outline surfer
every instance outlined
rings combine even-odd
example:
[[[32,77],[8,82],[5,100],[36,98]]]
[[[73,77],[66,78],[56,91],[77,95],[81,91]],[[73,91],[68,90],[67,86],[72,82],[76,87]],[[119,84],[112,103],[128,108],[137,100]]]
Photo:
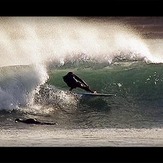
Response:
[[[30,118],[28,119],[22,119],[19,118],[15,119],[16,124],[18,122],[20,122],[28,124],[34,124],[47,125],[54,125],[57,123],[50,123],[46,122],[48,123],[44,122],[41,122],[35,119]]]
[[[71,90],[76,88],[77,87],[78,87],[92,93],[96,93],[96,91],[91,90],[86,82],[81,79],[76,75],[72,72],[68,72],[64,77],[63,75],[63,79],[66,84],[70,87],[69,91],[71,91]]]

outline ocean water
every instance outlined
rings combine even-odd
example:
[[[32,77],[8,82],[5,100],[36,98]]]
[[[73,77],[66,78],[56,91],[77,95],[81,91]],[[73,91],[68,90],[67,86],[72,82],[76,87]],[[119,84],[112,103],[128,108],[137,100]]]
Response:
[[[154,18],[150,19],[143,17],[141,21],[134,17],[110,18],[101,19],[61,17],[40,18],[30,17],[22,19],[18,17],[8,18],[0,18],[1,23],[0,28],[0,47],[1,51],[0,56],[2,58],[0,64],[0,147],[60,147],[130,147],[134,146],[143,147],[163,147],[163,75],[162,71],[163,65],[163,57],[161,47],[163,43],[162,38],[154,38],[158,25],[161,34],[162,18]],[[102,93],[107,93],[116,95],[109,97],[80,97],[76,93],[86,92],[78,88],[69,93],[67,85],[63,81],[62,77],[70,71],[72,71],[86,81],[92,90]],[[55,125],[40,125],[19,123],[15,123],[15,118],[35,118],[42,122],[55,122]]]

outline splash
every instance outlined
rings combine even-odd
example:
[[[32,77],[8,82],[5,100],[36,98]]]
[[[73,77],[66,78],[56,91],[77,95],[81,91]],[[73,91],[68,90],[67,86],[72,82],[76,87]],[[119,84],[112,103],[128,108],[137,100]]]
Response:
[[[46,80],[47,76],[47,74],[40,67],[39,72],[35,65],[34,65],[32,66],[18,66],[8,67],[4,67],[0,69],[0,110],[4,109],[6,110],[10,110],[15,109],[20,107],[24,107],[28,105],[32,105],[33,101],[33,97],[35,93],[36,88]]]
[[[79,99],[73,94],[68,91],[69,92],[63,91],[62,91],[53,86],[45,84],[44,85],[40,85],[35,92],[34,96],[33,101],[34,104],[27,107],[21,108],[16,109],[22,113],[27,113],[31,115],[44,115],[48,116],[57,114],[58,113],[66,113],[66,115],[69,114],[73,113],[76,111]]]

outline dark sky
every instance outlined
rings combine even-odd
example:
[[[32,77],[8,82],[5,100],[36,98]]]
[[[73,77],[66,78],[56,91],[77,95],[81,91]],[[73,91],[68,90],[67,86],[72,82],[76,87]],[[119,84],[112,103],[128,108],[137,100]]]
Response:
[[[162,17],[150,16],[145,17],[141,16],[134,17],[132,16],[126,16],[128,17],[121,16],[111,17],[107,16],[109,17],[85,17],[81,19],[89,20],[100,21],[104,22],[105,21],[112,21],[121,22],[125,24],[129,24],[131,26],[136,30],[140,32],[144,38],[148,39],[149,38],[154,39],[158,38],[159,39],[163,39],[163,15]]]
[[[159,39],[163,38],[163,17],[142,17],[138,16],[140,17],[119,17],[120,21],[125,22],[129,24],[135,28],[136,30],[140,31],[145,38],[161,38]]]

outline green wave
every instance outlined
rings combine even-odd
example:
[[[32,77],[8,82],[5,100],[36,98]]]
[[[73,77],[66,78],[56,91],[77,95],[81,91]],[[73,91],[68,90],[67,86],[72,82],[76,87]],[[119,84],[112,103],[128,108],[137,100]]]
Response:
[[[128,66],[120,65],[114,65],[101,68],[79,68],[81,67],[76,68],[54,69],[49,72],[49,78],[48,83],[57,87],[64,90],[68,89],[67,85],[63,82],[62,76],[64,76],[67,72],[72,71],[83,79],[88,83],[90,87],[98,92],[103,93],[112,93],[117,95],[118,96],[126,97],[131,97],[138,100],[154,100],[161,99],[163,95],[163,71],[162,73],[163,64],[148,64],[142,63],[144,64],[132,64]],[[80,88],[75,90],[77,92],[81,92],[82,90]]]

